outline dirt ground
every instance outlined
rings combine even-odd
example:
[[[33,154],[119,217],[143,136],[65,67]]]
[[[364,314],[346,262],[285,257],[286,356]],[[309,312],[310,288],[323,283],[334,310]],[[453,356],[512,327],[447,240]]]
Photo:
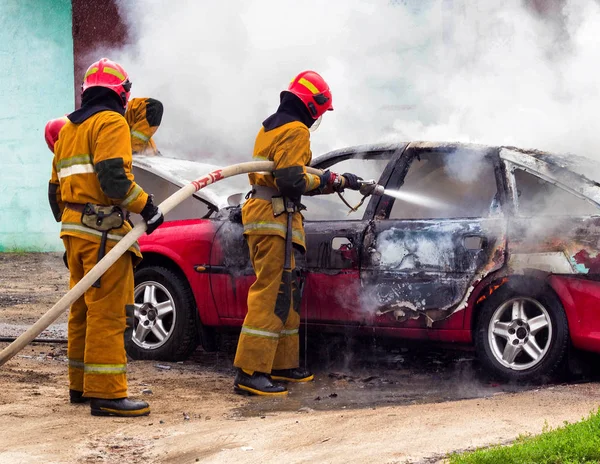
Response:
[[[342,362],[329,362],[319,353],[310,358],[319,375],[316,383],[293,386],[289,398],[279,400],[241,397],[232,393],[231,349],[215,353],[197,352],[183,363],[129,362],[129,395],[149,400],[152,410],[150,417],[124,419],[91,417],[88,406],[68,403],[66,345],[59,343],[34,343],[0,368],[0,463],[122,463],[161,463],[322,462],[431,463],[441,461],[447,453],[495,443],[508,443],[520,434],[539,433],[545,425],[554,426],[580,419],[600,407],[600,385],[592,381],[523,388],[496,384],[478,375],[471,354],[447,354],[443,351],[416,352],[378,347],[367,356],[380,357],[383,351],[390,354],[382,364],[358,356],[364,349],[354,347],[356,359],[342,356]],[[58,254],[18,255],[0,254],[0,336],[13,335],[36,319],[61,297],[68,286],[68,276]],[[55,330],[48,333],[51,338],[64,333],[65,315]]]

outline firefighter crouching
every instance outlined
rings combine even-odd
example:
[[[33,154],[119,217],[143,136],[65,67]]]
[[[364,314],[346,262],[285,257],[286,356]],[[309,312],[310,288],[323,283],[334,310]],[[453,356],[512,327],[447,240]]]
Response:
[[[257,278],[248,294],[248,312],[242,327],[234,363],[238,369],[234,383],[235,391],[248,394],[278,396],[287,394],[286,387],[273,381],[307,382],[314,378],[312,373],[299,367],[300,286],[294,268],[292,244],[302,252],[306,249],[300,201],[302,194],[313,195],[341,191],[345,188],[359,190],[358,177],[353,174],[340,175],[327,171],[321,176],[307,174],[305,167],[311,162],[310,127],[317,126],[324,112],[333,110],[331,93],[327,84],[320,75],[312,71],[305,71],[296,76],[287,89],[281,93],[279,110],[265,120],[256,138],[253,156],[254,161],[274,161],[274,173],[250,173],[249,178],[252,190],[242,209],[244,232],[249,248],[251,261]]]
[[[127,217],[128,211],[141,214],[147,224],[147,233],[154,231],[164,220],[162,213],[153,203],[152,198],[137,185],[131,172],[132,152],[129,127],[123,115],[128,102],[131,84],[124,69],[116,63],[104,58],[90,66],[85,75],[82,87],[82,106],[63,121],[58,133],[52,139],[52,127],[62,122],[50,121],[45,133],[51,136],[54,154],[49,191],[50,204],[56,220],[61,222],[61,236],[65,246],[72,288],[94,267],[100,258],[131,230]],[[142,258],[137,242],[108,269],[104,275],[71,306],[68,324],[68,345],[70,401],[75,404],[90,401],[92,415],[139,416],[149,414],[150,408],[146,402],[127,398],[126,357],[123,332],[132,325],[134,300],[133,259]]]

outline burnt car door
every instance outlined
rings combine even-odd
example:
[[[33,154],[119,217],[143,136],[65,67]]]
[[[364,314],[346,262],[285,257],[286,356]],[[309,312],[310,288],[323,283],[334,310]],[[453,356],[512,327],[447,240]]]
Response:
[[[337,195],[303,196],[306,240],[308,253],[304,255],[296,253],[296,267],[301,270],[303,281],[302,316],[314,321],[326,319],[332,321],[347,320],[349,314],[355,314],[355,303],[360,286],[359,269],[362,239],[375,205],[368,197],[361,207],[350,216],[348,208]],[[246,315],[248,291],[255,279],[243,233],[243,227],[234,216],[235,209],[224,209],[220,211],[221,219],[216,224],[217,229],[211,250],[210,271],[211,290],[220,319],[241,321]],[[406,144],[378,147],[357,147],[350,151],[333,152],[318,159],[315,167],[325,169],[330,168],[338,173],[355,172],[364,178],[389,178],[393,164],[389,161],[394,157],[399,157]],[[362,196],[356,191],[347,191],[344,196],[351,205],[358,204]]]
[[[303,265],[305,280],[303,306],[310,319],[324,323],[357,322],[363,319],[360,309],[360,295],[361,291],[360,272],[364,235],[373,217],[376,205],[380,202],[378,197],[366,198],[360,208],[352,212],[336,194],[329,195],[305,196],[302,200],[307,209],[304,211],[307,251]],[[395,165],[405,148],[406,144],[356,147],[351,150],[342,150],[325,155],[315,160],[312,166],[321,169],[329,169],[340,174],[351,172],[365,179],[371,179],[384,184],[388,181]],[[353,206],[360,203],[362,196],[359,192],[347,190],[343,194],[346,201]]]
[[[241,211],[237,208],[222,209],[219,213],[219,218],[215,221],[216,231],[210,252],[210,266],[208,270],[210,274],[210,288],[219,318],[234,324],[233,320],[242,321],[247,313],[247,297],[249,288],[255,280],[254,272],[250,261],[248,247],[243,234],[243,227],[241,223]]]
[[[502,211],[505,200],[504,180],[497,149],[476,146],[419,144],[415,143],[408,146],[403,156],[398,162],[386,187],[386,194],[377,206],[375,219],[365,235],[362,274],[363,295],[362,302],[364,312],[373,316],[378,325],[391,325],[415,319],[414,326],[428,326],[464,307],[473,285],[489,273],[502,267],[505,257],[506,218]]]
[[[592,176],[598,169],[588,160],[583,159],[576,163],[550,155],[503,148],[499,154],[506,166],[510,204],[514,212],[509,225],[508,242],[508,263],[511,273],[522,273],[535,270],[556,274],[567,274],[592,275],[600,273],[600,208],[600,185],[577,172]]]
[[[211,254],[210,278],[211,284],[211,289],[219,317],[225,319],[242,321],[247,312],[247,300],[249,288],[255,282],[255,275],[250,261],[248,247],[243,234],[243,227],[239,222],[227,219],[220,224],[216,233]],[[301,269],[304,285],[304,291],[302,301],[302,316],[314,321],[318,317],[319,306],[313,299],[317,297],[318,292],[313,291],[312,278],[306,267],[306,258],[295,250],[296,268]],[[307,243],[311,243],[307,236]]]

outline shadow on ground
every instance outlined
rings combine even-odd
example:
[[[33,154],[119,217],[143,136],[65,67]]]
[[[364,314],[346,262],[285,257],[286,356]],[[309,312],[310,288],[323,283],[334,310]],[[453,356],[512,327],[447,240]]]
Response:
[[[301,366],[305,364],[316,374],[315,382],[289,385],[290,394],[286,399],[253,397],[247,404],[235,411],[239,416],[263,416],[279,411],[341,410],[359,408],[373,408],[389,405],[404,405],[430,403],[490,397],[495,395],[550,387],[553,383],[542,385],[526,385],[499,381],[491,378],[483,372],[473,352],[424,343],[319,334],[309,337],[307,355],[302,355]],[[234,371],[232,365],[237,339],[233,334],[221,337],[219,352],[209,353],[198,350],[189,361],[230,376],[233,382]],[[582,367],[582,362],[579,358],[571,373],[565,373],[553,382],[574,382],[598,380],[598,375]]]

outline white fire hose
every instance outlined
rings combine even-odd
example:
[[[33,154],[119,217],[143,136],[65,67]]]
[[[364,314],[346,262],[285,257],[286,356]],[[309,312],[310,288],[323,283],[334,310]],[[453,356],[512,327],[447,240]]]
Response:
[[[111,249],[86,275],[31,327],[0,352],[0,366],[4,364],[14,356],[33,340],[52,323],[80,297],[99,278],[143,235],[146,229],[146,225],[143,221],[138,224]],[[265,161],[235,164],[210,173],[204,177],[198,179],[182,188],[169,197],[158,206],[165,216],[175,207],[201,189],[211,184],[229,177],[252,172],[271,172],[274,166],[273,162]],[[307,172],[319,175],[323,172],[314,168],[306,167]]]

